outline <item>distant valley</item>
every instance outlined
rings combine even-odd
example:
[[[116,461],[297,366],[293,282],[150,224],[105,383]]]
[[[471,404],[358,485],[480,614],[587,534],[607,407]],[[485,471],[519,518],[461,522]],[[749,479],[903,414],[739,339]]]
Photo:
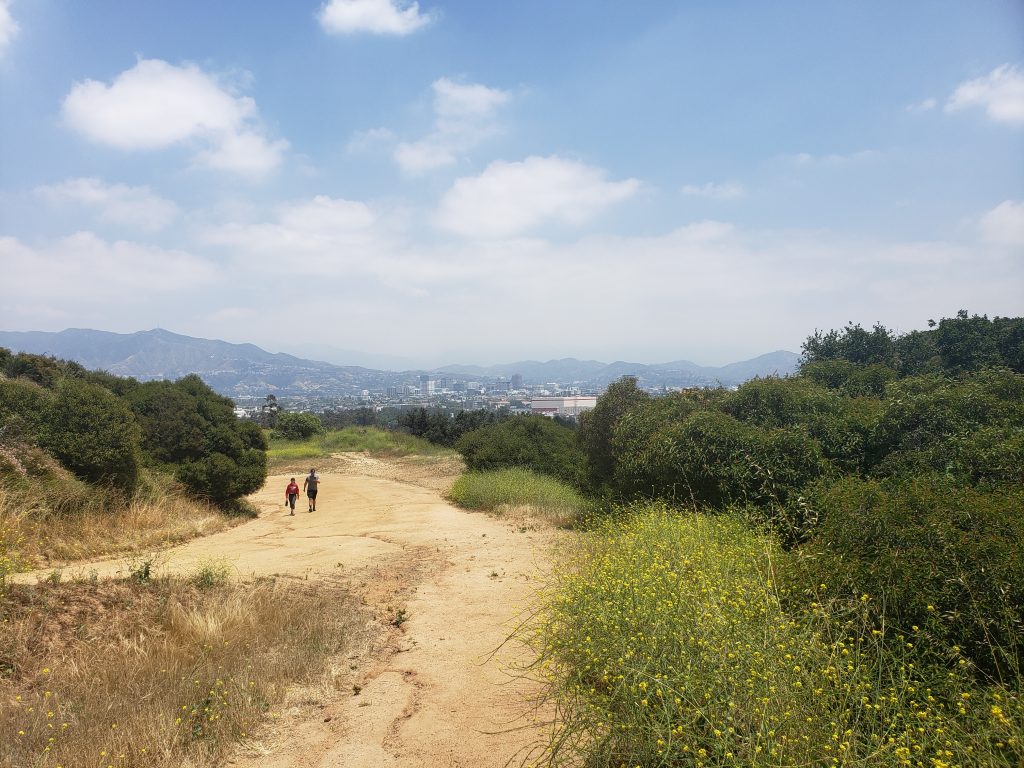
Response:
[[[378,392],[419,385],[421,375],[453,382],[492,382],[521,376],[524,385],[558,384],[596,393],[623,375],[637,376],[642,387],[735,386],[755,376],[785,375],[797,370],[798,354],[781,350],[720,367],[702,366],[684,359],[657,365],[619,361],[611,363],[570,358],[546,361],[523,361],[492,366],[450,365],[434,370],[389,371],[310,360],[283,353],[270,353],[256,346],[186,336],[159,329],[122,334],[87,329],[70,329],[59,332],[0,332],[0,347],[73,360],[90,369],[102,369],[118,375],[142,379],[176,379],[194,372],[218,392],[231,397],[262,397],[271,393],[281,397],[328,399],[360,396],[363,391]]]

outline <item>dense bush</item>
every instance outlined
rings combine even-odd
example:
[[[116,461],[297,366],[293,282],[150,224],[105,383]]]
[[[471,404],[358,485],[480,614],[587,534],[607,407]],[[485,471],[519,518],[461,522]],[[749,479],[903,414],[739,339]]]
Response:
[[[237,419],[230,400],[215,393],[197,376],[191,375],[174,382],[158,381],[142,383],[130,393],[128,398],[142,428],[142,446],[144,454],[150,461],[167,467],[196,495],[217,503],[223,503],[258,490],[266,477],[266,441],[261,429],[255,424]]]
[[[929,470],[954,473],[964,482],[985,479],[998,480],[1007,474],[998,465],[988,469],[981,459],[984,454],[993,452],[992,443],[1005,443],[1005,450],[1011,454],[1024,428],[1024,377],[1005,370],[982,371],[961,381],[934,376],[905,378],[889,387],[883,410],[874,425],[866,463],[873,473],[880,476],[910,475]],[[986,430],[979,444],[980,430]]]
[[[289,440],[302,440],[324,432],[324,428],[320,419],[316,414],[310,413],[282,412],[278,414],[275,430],[276,435]]]
[[[1019,487],[993,494],[958,486],[951,479],[932,475],[897,482],[882,482],[849,477],[811,489],[805,501],[819,519],[815,538],[796,551],[788,571],[790,583],[811,595],[824,583],[831,593],[854,596],[867,595],[879,618],[908,632],[914,626],[923,627],[945,647],[957,646],[982,669],[990,673],[1019,669],[1024,657],[1024,494]]]
[[[30,442],[37,442],[41,433],[46,411],[53,398],[52,393],[33,381],[26,379],[0,379],[0,435],[5,439],[26,440]]]
[[[591,489],[597,490],[610,483],[615,473],[616,461],[613,443],[615,428],[619,420],[637,406],[649,399],[648,395],[637,387],[637,380],[633,377],[624,377],[608,387],[598,400],[595,409],[580,414],[577,441],[585,456],[586,480]]]
[[[579,485],[582,479],[584,457],[576,444],[573,431],[542,416],[518,416],[464,434],[455,445],[470,470],[493,470],[512,467],[522,467],[553,476],[574,485]]]
[[[65,378],[57,385],[54,399],[45,412],[40,443],[66,467],[83,479],[92,482],[109,484],[130,492],[137,481],[139,461],[139,428],[127,404],[104,388],[78,379]]]

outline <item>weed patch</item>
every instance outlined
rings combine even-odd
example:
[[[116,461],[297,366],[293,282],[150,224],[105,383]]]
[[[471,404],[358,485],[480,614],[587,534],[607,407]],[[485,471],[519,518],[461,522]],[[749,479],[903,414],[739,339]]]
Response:
[[[787,612],[772,575],[780,554],[775,543],[728,516],[680,515],[658,504],[630,509],[583,537],[557,572],[527,637],[537,653],[536,672],[559,715],[543,751],[546,765],[629,766],[782,766],[815,765],[872,766],[1015,766],[1024,758],[1024,700],[1019,685],[985,685],[976,681],[970,661],[953,650],[939,663],[918,653],[918,627],[899,629],[873,623],[869,594],[855,600],[814,603],[807,612]]]
[[[456,480],[448,495],[449,499],[460,506],[470,509],[500,512],[516,509],[521,509],[563,527],[569,527],[590,508],[589,502],[570,486],[551,477],[520,468],[512,468],[491,471],[466,473]]]
[[[215,570],[213,579],[127,579],[120,582],[10,585],[0,605],[5,628],[0,638],[0,713],[0,765],[14,768],[92,765],[143,766],[218,766],[234,741],[245,737],[282,701],[288,685],[316,679],[324,670],[326,657],[342,650],[361,624],[358,609],[345,593],[331,586],[285,585],[269,579],[239,586],[223,582]]]

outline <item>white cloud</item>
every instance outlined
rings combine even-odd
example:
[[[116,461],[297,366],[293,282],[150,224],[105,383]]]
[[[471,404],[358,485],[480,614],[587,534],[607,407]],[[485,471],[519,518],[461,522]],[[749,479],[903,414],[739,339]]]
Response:
[[[396,0],[329,0],[319,10],[317,17],[324,30],[333,34],[351,34],[365,32],[376,34],[406,36],[431,23],[433,16],[429,13],[421,13],[417,1],[404,5]]]
[[[861,150],[849,153],[833,153],[822,155],[815,155],[808,153],[800,153],[792,157],[799,165],[843,165],[871,160],[876,157],[878,153],[873,150]]]
[[[301,259],[299,268],[319,274],[344,271],[363,259],[371,259],[384,247],[385,239],[375,226],[377,218],[371,209],[361,202],[317,196],[310,200],[286,204],[278,207],[272,220],[254,223],[233,222],[207,228],[200,234],[203,243],[234,249],[242,260],[250,264],[258,258],[260,265],[292,270],[296,268],[295,259]]]
[[[442,143],[426,140],[416,142],[408,143],[404,142],[399,144],[395,149],[392,156],[394,160],[404,172],[414,175],[454,164],[457,158],[452,149]]]
[[[73,178],[56,184],[37,187],[35,193],[53,204],[74,203],[98,211],[100,218],[116,224],[125,225],[148,231],[156,231],[164,228],[178,216],[178,207],[172,202],[154,193],[146,186],[134,187],[123,184],[107,184],[96,178]]]
[[[434,130],[419,141],[400,143],[394,150],[393,159],[407,173],[415,174],[454,164],[459,156],[472,149],[497,130],[494,120],[496,111],[510,100],[510,94],[506,91],[472,83],[459,83],[447,78],[440,78],[432,83],[433,94]]]
[[[715,183],[709,182],[702,185],[686,185],[681,189],[684,195],[704,197],[715,200],[726,200],[739,198],[745,195],[746,191],[742,184],[734,183]]]
[[[63,102],[63,115],[68,124],[91,141],[125,150],[154,150],[182,144],[200,148],[195,157],[197,164],[250,176],[261,176],[278,166],[288,145],[284,140],[270,141],[263,135],[255,102],[249,97],[235,96],[223,87],[215,77],[188,63],[178,67],[161,60],[140,59],[134,67],[119,74],[109,85],[93,80],[76,83]]]
[[[533,157],[520,162],[492,162],[479,176],[459,178],[444,196],[439,206],[436,223],[442,228],[467,237],[484,238],[499,238],[513,236],[549,223],[580,225],[613,205],[635,195],[641,184],[635,178],[616,182],[606,181],[604,170],[557,157]]]
[[[920,101],[909,104],[906,108],[906,111],[912,113],[920,113],[930,111],[936,108],[938,104],[937,100],[931,96]]]
[[[961,83],[950,97],[945,106],[947,112],[974,107],[980,107],[984,109],[989,118],[997,122],[1024,123],[1024,72],[1009,64],[1003,64],[985,76]]]
[[[0,0],[0,60],[5,54],[7,49],[19,32],[19,26],[11,14],[9,8],[10,4],[9,0]]]
[[[491,116],[496,109],[508,101],[510,95],[504,91],[479,84],[458,83],[447,78],[440,78],[432,84],[435,94],[435,110],[442,125],[446,121],[453,121],[458,124],[467,119],[474,118],[485,118]]]
[[[219,170],[223,170],[253,177],[262,177],[276,169],[280,164],[283,156],[289,146],[286,140],[269,141],[259,134],[248,131],[237,132],[224,135],[215,147],[198,153],[195,158],[197,164]]]
[[[72,316],[76,308],[89,307],[109,308],[111,304],[140,305],[157,296],[178,294],[212,282],[216,279],[216,269],[201,259],[179,250],[169,250],[129,241],[108,242],[91,232],[79,232],[42,247],[30,247],[11,237],[0,238],[0,262],[4,263],[5,277],[19,287],[16,301],[52,305]]]
[[[979,223],[981,236],[985,242],[1015,248],[1024,248],[1024,202],[1006,200],[990,211],[983,215]]]

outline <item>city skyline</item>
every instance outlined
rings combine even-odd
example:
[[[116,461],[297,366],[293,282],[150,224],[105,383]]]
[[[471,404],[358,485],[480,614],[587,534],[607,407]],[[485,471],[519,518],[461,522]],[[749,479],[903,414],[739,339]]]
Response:
[[[428,368],[455,363],[490,364],[524,359],[693,360],[716,366],[779,349],[797,350],[809,333],[854,322],[908,331],[963,308],[992,316],[1024,314],[1024,6],[1011,0],[990,3],[702,4],[647,0],[633,4],[408,2],[373,0],[146,5],[0,0],[0,265],[13,290],[0,311],[0,329],[56,331],[78,326],[125,333],[156,327],[311,357],[313,350],[353,350]]]

